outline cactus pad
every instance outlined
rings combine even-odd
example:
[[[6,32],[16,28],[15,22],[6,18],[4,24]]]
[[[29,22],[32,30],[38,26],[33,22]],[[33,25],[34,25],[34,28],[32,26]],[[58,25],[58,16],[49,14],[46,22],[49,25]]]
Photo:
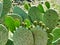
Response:
[[[28,17],[26,12],[21,9],[20,7],[14,6],[13,11],[13,13],[15,13],[19,15],[23,18],[23,20],[27,18]]]
[[[15,21],[13,22],[15,22],[15,26],[18,27],[21,25],[22,21],[22,17],[16,14],[10,14],[12,15],[7,15],[13,17]]]
[[[1,18],[1,14],[3,9],[3,4],[4,3],[0,2],[0,16]]]
[[[39,9],[38,8],[34,6],[33,8],[32,6],[28,12],[28,14],[32,22],[35,21],[41,21],[42,19],[42,14],[41,14]]]
[[[52,9],[50,9],[46,11],[43,17],[43,20],[47,27],[49,27],[50,31],[54,28],[55,28],[56,24],[57,26],[58,19],[58,15],[56,11]]]
[[[8,39],[8,32],[6,28],[6,27],[1,24],[0,25],[0,45],[5,45],[7,43]]]
[[[10,10],[12,2],[10,1],[12,0],[3,0],[3,7],[2,16],[6,15]]]
[[[15,23],[13,18],[10,16],[6,16],[4,20],[4,23],[5,25],[8,29],[9,30],[12,32],[16,31],[15,30],[15,24],[13,23]]]
[[[33,40],[33,36],[31,32],[29,32],[31,31],[24,28],[20,27],[21,28],[17,29],[13,36],[13,39],[14,45],[34,45]]]
[[[46,32],[39,27],[38,26],[36,27],[31,29],[34,39],[34,43],[36,44],[33,45],[47,45],[47,43],[48,37]]]

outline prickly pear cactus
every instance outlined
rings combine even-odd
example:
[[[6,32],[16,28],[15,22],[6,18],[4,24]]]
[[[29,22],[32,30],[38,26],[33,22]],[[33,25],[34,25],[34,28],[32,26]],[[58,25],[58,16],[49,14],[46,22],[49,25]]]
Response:
[[[1,18],[1,14],[3,9],[3,4],[4,3],[0,2],[0,16]]]
[[[48,38],[47,34],[41,27],[37,26],[33,28],[31,28],[31,30],[33,35],[34,41],[34,45],[47,45],[47,42]]]
[[[8,39],[8,31],[5,26],[4,27],[1,23],[0,26],[0,45],[5,45],[7,43]]]
[[[10,1],[12,0],[3,0],[3,7],[2,16],[6,15],[10,10],[12,2]]]
[[[34,45],[34,42],[32,32],[31,34],[30,30],[28,30],[22,27],[18,28],[20,29],[17,29],[13,36],[13,41],[14,45]]]
[[[32,22],[35,21],[41,21],[42,19],[42,14],[41,14],[39,9],[38,8],[34,6],[33,8],[32,6],[28,12],[28,14]]]
[[[16,6],[14,6],[13,11],[13,13],[20,15],[23,19],[23,20],[27,18],[28,17],[26,12],[21,9],[20,7]]]
[[[56,11],[52,9],[50,9],[46,11],[43,17],[43,22],[47,25],[45,26],[49,27],[50,30],[49,31],[50,33],[52,29],[55,28],[56,24],[57,26],[58,19],[58,15]]]

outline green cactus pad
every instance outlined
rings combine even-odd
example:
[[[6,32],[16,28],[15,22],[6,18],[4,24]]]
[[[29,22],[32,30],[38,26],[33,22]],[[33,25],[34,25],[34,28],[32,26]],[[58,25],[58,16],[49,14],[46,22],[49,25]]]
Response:
[[[6,15],[10,10],[12,2],[10,1],[12,0],[3,0],[3,7],[2,16]]]
[[[6,16],[4,20],[4,23],[5,25],[8,29],[9,30],[12,32],[16,31],[15,30],[15,24],[13,23],[15,23],[13,18],[10,16]]]
[[[10,14],[12,15],[7,15],[13,17],[15,21],[15,26],[18,27],[21,25],[22,21],[22,17],[16,14]]]
[[[33,45],[47,45],[47,42],[48,38],[47,33],[43,30],[42,29],[42,28],[37,26],[37,27],[32,28],[31,30],[34,38],[34,42],[35,44]]]
[[[3,9],[3,4],[4,3],[0,2],[0,16],[1,18],[1,14]]]
[[[32,6],[28,12],[28,14],[32,22],[35,21],[41,21],[42,19],[42,14],[41,14],[39,9],[38,8],[34,6],[33,8]]]
[[[4,27],[1,23],[0,26],[0,45],[5,45],[7,43],[8,39],[8,31],[5,26]]]
[[[17,14],[12,14],[10,15],[11,14],[7,15],[10,16],[14,18],[15,19],[19,19],[22,23],[22,17]]]
[[[15,6],[14,5],[13,12],[14,13],[20,15],[23,19],[23,20],[27,18],[28,17],[27,13],[20,8],[21,7]]]
[[[50,33],[52,29],[55,28],[56,24],[57,26],[58,19],[58,15],[56,11],[52,9],[50,9],[46,11],[43,17],[43,22],[47,25],[45,26],[49,27],[50,30],[49,31]]]
[[[13,36],[13,39],[14,45],[34,45],[33,36],[31,32],[29,32],[31,31],[24,28],[20,27],[21,28],[17,29]]]

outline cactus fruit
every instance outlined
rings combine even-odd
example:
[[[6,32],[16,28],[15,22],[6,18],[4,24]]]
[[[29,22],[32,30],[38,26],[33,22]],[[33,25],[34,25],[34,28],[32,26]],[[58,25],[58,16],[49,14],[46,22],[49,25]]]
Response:
[[[16,31],[15,30],[15,24],[13,23],[15,23],[13,18],[10,16],[5,16],[4,23],[5,25],[8,29],[9,30],[12,32]]]
[[[33,36],[30,30],[25,29],[27,28],[21,27],[17,29],[13,36],[13,41],[14,45],[34,45]]]
[[[52,9],[50,9],[46,11],[43,17],[43,21],[48,28],[49,28],[49,32],[53,31],[51,30],[54,29],[58,22],[58,15],[56,11]]]
[[[4,25],[0,24],[0,45],[5,45],[7,43],[8,39],[8,31]]]
[[[41,21],[42,19],[42,14],[41,14],[39,9],[38,8],[34,6],[35,7],[31,7],[28,12],[28,14],[32,22],[36,20],[37,21]]]
[[[25,19],[24,22],[25,24],[26,22],[26,27],[28,27],[32,24],[31,23],[29,19]]]
[[[3,0],[3,9],[1,17],[2,16],[3,16],[7,14],[10,10],[12,2],[10,1],[12,0]]]
[[[48,38],[47,33],[39,26],[35,26],[37,27],[31,28],[31,30],[33,35],[34,41],[34,45],[47,45],[47,42]]]
[[[0,2],[0,16],[1,18],[1,14],[3,9],[3,4],[4,3]]]
[[[14,6],[13,11],[13,13],[20,15],[23,19],[23,20],[27,18],[28,17],[27,13],[24,12],[20,7],[16,6]]]

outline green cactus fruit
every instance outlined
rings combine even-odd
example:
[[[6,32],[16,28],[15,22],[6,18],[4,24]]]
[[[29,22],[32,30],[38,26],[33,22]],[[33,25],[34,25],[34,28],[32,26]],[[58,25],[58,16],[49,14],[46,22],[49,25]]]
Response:
[[[45,4],[48,9],[50,8],[50,4],[47,0],[45,3]]]
[[[43,21],[48,28],[49,28],[49,32],[53,31],[51,30],[54,29],[58,22],[58,15],[56,11],[52,9],[50,9],[46,11],[43,17]]]
[[[7,45],[14,45],[13,42],[13,40],[12,42],[9,38],[6,44]]]
[[[26,27],[28,27],[32,24],[31,23],[29,19],[25,19],[24,22],[26,23]]]
[[[12,2],[11,0],[3,0],[3,9],[1,17],[2,16],[3,16],[7,14],[10,10]]]
[[[4,25],[0,24],[0,45],[5,45],[7,43],[8,39],[8,31]]]
[[[13,41],[14,45],[34,45],[33,35],[32,35],[31,31],[26,29],[26,28],[21,27],[17,29],[13,36]]]
[[[1,18],[1,14],[3,9],[3,2],[0,2],[0,16]]]
[[[30,18],[32,22],[37,21],[41,21],[42,19],[42,14],[41,14],[39,9],[36,7],[34,6],[30,8],[28,12],[29,18]]]
[[[20,19],[15,19],[15,26],[18,27],[21,25],[21,24],[19,20]]]
[[[10,16],[6,16],[4,20],[4,23],[5,25],[8,29],[9,30],[12,32],[16,31],[15,30],[15,24],[13,23],[15,23],[13,18]]]
[[[42,5],[43,4],[40,4],[37,6],[41,13],[44,13],[44,9]]]
[[[54,30],[53,28],[52,34],[54,35],[53,40],[54,41],[55,41],[60,38],[60,28],[55,28]]]
[[[7,15],[13,17],[15,21],[15,26],[18,27],[21,25],[22,21],[22,17],[16,14],[10,14],[12,15]]]
[[[31,30],[33,35],[34,41],[35,44],[33,45],[47,45],[47,43],[48,38],[47,34],[41,27],[37,26],[33,28],[31,28]]]
[[[20,15],[23,19],[23,20],[27,18],[28,17],[27,13],[20,8],[21,7],[15,6],[14,5],[13,12],[14,13]]]

